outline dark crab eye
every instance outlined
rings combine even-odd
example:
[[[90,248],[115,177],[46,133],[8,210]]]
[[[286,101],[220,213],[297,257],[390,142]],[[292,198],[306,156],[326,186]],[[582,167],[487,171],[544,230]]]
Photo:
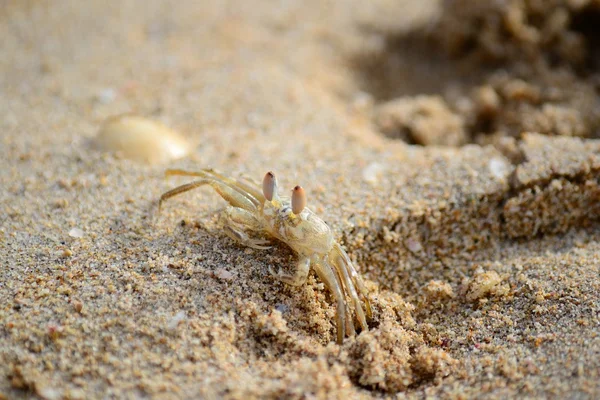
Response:
[[[274,174],[270,171],[265,174],[265,176],[263,180],[263,193],[265,197],[268,201],[272,201],[275,194],[276,194],[277,188],[277,182]]]
[[[304,208],[305,208],[307,200],[306,199],[306,195],[304,189],[300,186],[296,186],[292,191],[292,201],[291,199],[292,207],[292,212],[297,215],[301,213]]]

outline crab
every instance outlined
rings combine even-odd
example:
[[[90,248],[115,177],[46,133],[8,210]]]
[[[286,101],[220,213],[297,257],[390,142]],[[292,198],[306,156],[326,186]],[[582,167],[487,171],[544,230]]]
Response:
[[[344,249],[335,241],[333,232],[327,224],[306,206],[306,195],[302,186],[294,186],[290,197],[280,197],[277,190],[277,180],[273,172],[267,172],[263,180],[262,189],[246,180],[229,178],[211,169],[203,169],[197,172],[193,172],[176,169],[166,170],[165,176],[178,175],[196,177],[195,181],[179,186],[163,194],[159,202],[159,211],[166,200],[204,185],[209,185],[230,204],[220,213],[219,222],[227,235],[236,242],[249,247],[262,250],[269,249],[268,240],[249,237],[248,232],[270,236],[287,244],[298,256],[298,262],[293,274],[284,273],[280,268],[276,271],[270,266],[269,271],[275,279],[293,286],[299,286],[305,283],[311,268],[323,282],[337,302],[336,317],[337,342],[341,344],[346,336],[356,335],[354,316],[362,332],[368,330],[367,320],[371,319],[372,315],[368,292],[364,283]]]

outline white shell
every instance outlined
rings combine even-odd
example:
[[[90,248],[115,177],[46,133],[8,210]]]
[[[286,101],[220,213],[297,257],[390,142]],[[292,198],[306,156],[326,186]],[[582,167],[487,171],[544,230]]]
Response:
[[[102,126],[98,134],[93,141],[93,146],[101,150],[118,153],[125,158],[140,162],[152,164],[159,164],[183,157],[188,153],[190,148],[189,144],[180,134],[158,122],[138,116],[124,115],[107,119]]]

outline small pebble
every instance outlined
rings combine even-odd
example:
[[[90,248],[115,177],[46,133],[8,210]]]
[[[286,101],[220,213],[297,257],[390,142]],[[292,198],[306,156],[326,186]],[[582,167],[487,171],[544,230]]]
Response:
[[[62,398],[63,398],[63,396],[61,390],[48,385],[37,385],[37,383],[35,387],[36,391],[36,394],[41,398],[45,400],[58,400]]]
[[[58,199],[53,202],[53,206],[56,208],[67,208],[69,203],[67,199],[61,198],[62,199]]]
[[[289,309],[290,308],[286,305],[282,303],[278,303],[275,308],[278,311],[283,314],[284,313],[286,313]]]
[[[175,330],[181,321],[184,321],[186,318],[186,314],[184,310],[180,311],[174,316],[169,320],[167,328],[170,330]]]
[[[385,171],[385,167],[381,164],[376,162],[372,162],[365,167],[362,171],[362,176],[365,181],[370,184],[376,184],[381,176]]]
[[[78,228],[73,228],[69,230],[68,234],[70,237],[77,238],[81,238],[84,236],[84,232],[82,229]]]
[[[421,242],[413,238],[410,238],[405,241],[405,243],[409,251],[413,253],[419,253],[423,248]]]
[[[215,273],[215,276],[220,279],[227,281],[229,281],[233,280],[233,274],[230,272],[222,268],[218,268]]]
[[[56,340],[63,333],[64,329],[62,326],[55,324],[52,323],[47,326],[47,333],[49,337],[53,340]]]
[[[73,306],[76,312],[81,313],[83,309],[83,303],[81,302],[82,301],[76,300],[73,302]]]
[[[489,162],[489,168],[492,173],[496,178],[501,179],[506,179],[510,171],[509,167],[505,161],[499,158],[492,158]]]
[[[94,147],[100,150],[117,153],[128,159],[151,164],[159,164],[183,157],[188,153],[190,148],[189,144],[180,134],[158,122],[138,116],[124,115],[107,119],[93,141]]]

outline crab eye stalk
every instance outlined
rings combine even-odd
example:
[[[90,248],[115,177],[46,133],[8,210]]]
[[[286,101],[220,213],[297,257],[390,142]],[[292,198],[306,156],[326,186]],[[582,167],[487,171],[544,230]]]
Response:
[[[263,181],[263,193],[265,197],[268,201],[272,201],[277,195],[277,181],[275,176],[273,172],[270,171],[265,174]]]
[[[292,207],[292,212],[297,215],[300,214],[305,207],[307,202],[305,193],[304,189],[300,186],[296,186],[292,191],[292,197],[291,201]]]

